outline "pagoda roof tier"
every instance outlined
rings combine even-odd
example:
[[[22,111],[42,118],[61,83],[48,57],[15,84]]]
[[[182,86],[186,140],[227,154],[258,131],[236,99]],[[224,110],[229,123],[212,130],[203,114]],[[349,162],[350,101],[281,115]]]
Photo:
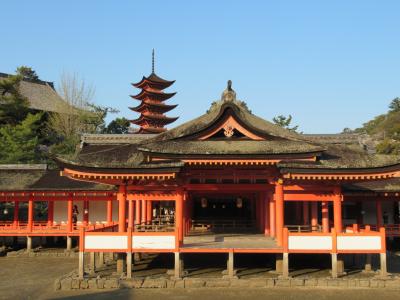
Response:
[[[141,127],[138,131],[137,133],[140,134],[156,134],[161,133],[166,131],[167,129],[163,127]]]
[[[138,100],[144,100],[148,99],[160,101],[164,101],[172,97],[176,94],[176,92],[172,93],[156,92],[158,91],[151,90],[153,91],[143,89],[139,94],[129,96],[131,97]]]
[[[179,118],[177,117],[168,117],[164,115],[156,114],[147,114],[144,113],[140,115],[140,117],[134,120],[130,120],[130,122],[135,124],[140,125],[146,122],[150,123],[167,124],[171,123],[177,120]]]
[[[138,88],[144,88],[147,86],[151,88],[162,90],[167,88],[172,85],[175,81],[176,80],[171,81],[165,80],[158,76],[153,72],[148,77],[144,76],[143,77],[141,81],[137,83],[133,83],[133,87],[134,86]]]
[[[169,105],[162,103],[148,102],[144,102],[144,100],[141,104],[135,107],[129,107],[130,110],[141,113],[143,111],[147,108],[151,111],[153,111],[159,113],[165,113],[177,107],[177,105]]]

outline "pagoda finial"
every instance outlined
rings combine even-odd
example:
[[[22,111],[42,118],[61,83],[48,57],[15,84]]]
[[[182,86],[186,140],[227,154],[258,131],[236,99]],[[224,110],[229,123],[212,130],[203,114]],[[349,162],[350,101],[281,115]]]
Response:
[[[154,75],[154,71],[155,57],[155,52],[153,47],[152,54],[152,72]]]

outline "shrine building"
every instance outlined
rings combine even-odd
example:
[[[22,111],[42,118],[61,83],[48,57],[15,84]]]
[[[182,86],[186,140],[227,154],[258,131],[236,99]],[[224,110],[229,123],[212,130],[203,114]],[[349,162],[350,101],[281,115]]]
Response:
[[[131,122],[139,126],[137,133],[116,135],[105,134],[83,135],[80,150],[72,157],[57,157],[58,171],[47,170],[45,166],[3,166],[0,170],[0,201],[7,203],[9,220],[0,223],[0,236],[27,236],[28,248],[32,248],[32,236],[62,236],[67,238],[67,247],[71,248],[72,238],[79,242],[79,275],[84,276],[84,253],[109,252],[118,253],[118,273],[125,270],[128,278],[132,276],[132,253],[174,253],[176,278],[183,277],[182,260],[186,253],[227,253],[227,276],[234,276],[234,256],[239,253],[276,254],[276,269],[285,277],[289,276],[289,255],[299,253],[331,254],[332,277],[337,277],[343,269],[341,255],[352,254],[380,255],[380,272],[383,277],[386,273],[386,240],[400,235],[399,218],[400,166],[398,157],[368,153],[357,135],[348,134],[328,135],[306,135],[285,129],[253,114],[243,101],[238,100],[230,82],[218,101],[213,102],[206,114],[167,131],[165,126],[177,119],[164,114],[177,106],[164,103],[175,94],[163,92],[174,83],[157,76],[154,71],[134,86],[142,90],[134,98],[141,102],[131,110],[141,113],[139,117]],[[47,203],[46,219],[37,220],[35,210],[42,202]],[[23,206],[28,212],[27,219],[19,220],[18,208]]]

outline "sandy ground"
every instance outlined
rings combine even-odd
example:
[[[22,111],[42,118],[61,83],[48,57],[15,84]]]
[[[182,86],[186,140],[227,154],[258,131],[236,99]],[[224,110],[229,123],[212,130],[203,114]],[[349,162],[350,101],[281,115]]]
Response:
[[[169,290],[165,289],[129,290],[121,290],[88,294],[83,295],[76,292],[62,293],[61,292],[48,299],[65,299],[76,300],[80,299],[84,300],[93,299],[99,300],[108,299],[123,299],[146,300],[156,300],[160,299],[165,300],[171,299],[184,300],[209,300],[213,299],[224,300],[247,299],[256,300],[287,300],[292,299],[301,300],[320,299],[318,300],[338,299],[345,300],[349,299],[354,300],[372,300],[383,299],[388,300],[395,299],[399,299],[399,291],[383,289],[378,290],[368,289],[346,289],[348,290],[332,289],[327,290],[321,289],[290,288],[252,289],[229,289],[216,288],[212,289],[186,289],[182,290],[174,289]]]
[[[155,300],[159,299],[166,300],[170,299],[193,300],[216,299],[221,300],[250,299],[342,299],[366,300],[371,299],[399,299],[399,290],[379,289],[323,289],[293,288],[287,289],[283,288],[257,289],[221,289],[217,288],[209,289],[150,289],[132,290],[128,289],[114,290],[88,291],[54,291],[54,279],[76,268],[78,259],[65,257],[55,258],[44,257],[24,258],[14,258],[0,257],[0,299],[101,299],[116,299]]]
[[[0,257],[0,299],[47,299],[42,297],[44,293],[52,292],[53,290],[55,278],[60,276],[75,269],[77,265],[77,258],[55,258],[45,257],[23,258]]]

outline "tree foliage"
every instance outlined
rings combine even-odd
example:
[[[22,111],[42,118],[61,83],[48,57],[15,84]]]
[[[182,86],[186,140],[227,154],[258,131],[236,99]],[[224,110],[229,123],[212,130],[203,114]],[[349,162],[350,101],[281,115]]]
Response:
[[[112,134],[126,134],[129,132],[130,122],[125,118],[116,118],[115,120],[111,121],[108,125],[105,130],[105,133]]]
[[[273,118],[273,122],[277,125],[282,127],[291,131],[297,132],[299,126],[298,125],[294,126],[291,127],[292,117],[293,116],[289,115],[287,117],[283,115],[278,115],[278,116]]]
[[[25,119],[21,123],[16,125],[6,124],[0,128],[0,163],[31,163],[40,161],[43,157],[39,150],[39,142],[38,129],[40,126],[42,115],[41,113],[31,114],[29,113]]]
[[[30,110],[28,104],[29,104],[27,99],[20,94],[19,88],[22,77],[21,75],[12,75],[6,78],[0,79],[0,125],[15,125],[19,123],[25,119]]]
[[[375,117],[371,120],[363,124],[363,126],[354,130],[354,132],[367,134],[371,136],[376,140],[380,140],[376,148],[377,153],[384,154],[400,154],[400,98],[396,96],[390,103],[388,107],[389,109],[387,113],[379,115]]]
[[[395,97],[397,98],[394,98],[391,102],[389,106],[390,112],[400,112],[400,99],[399,97]]]
[[[39,76],[37,75],[36,71],[35,71],[30,67],[25,66],[21,66],[16,69],[16,74],[23,77],[25,79],[33,80],[35,81],[39,80]]]

